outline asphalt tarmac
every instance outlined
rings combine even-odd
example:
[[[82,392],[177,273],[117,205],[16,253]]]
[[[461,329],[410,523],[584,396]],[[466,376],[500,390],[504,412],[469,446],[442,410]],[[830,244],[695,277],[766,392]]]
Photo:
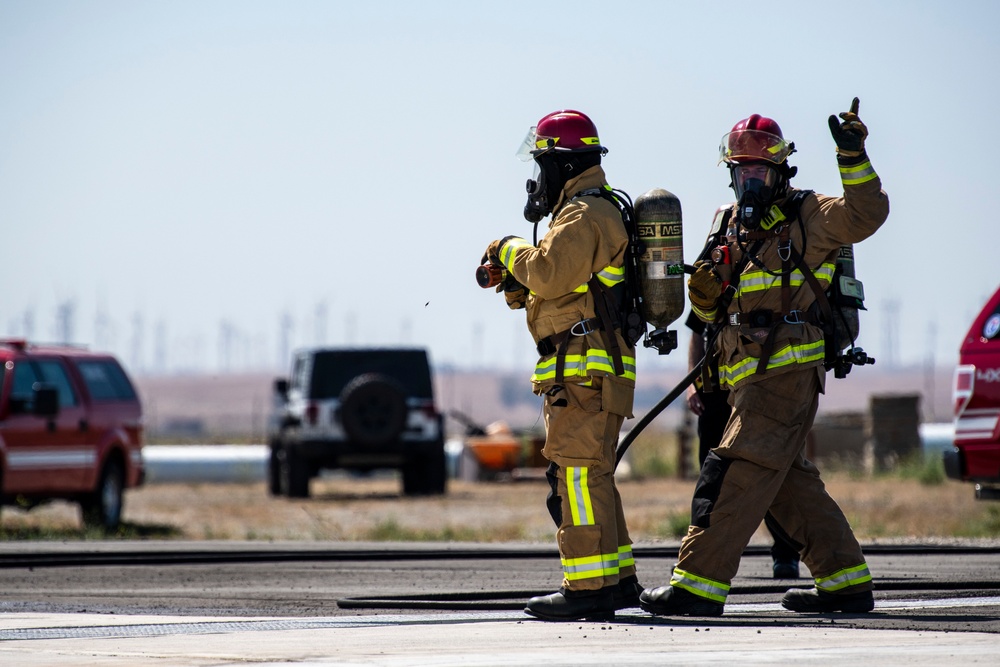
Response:
[[[781,592],[792,586],[810,587],[810,579],[776,581],[770,575],[770,558],[760,548],[745,554],[723,617],[707,619],[654,617],[636,608],[619,612],[614,622],[547,623],[530,618],[521,611],[526,596],[553,591],[559,584],[558,558],[551,546],[451,544],[84,542],[86,543],[0,543],[0,665],[22,666],[229,665],[249,662],[266,665],[631,665],[704,664],[887,665],[996,664],[1000,650],[1000,552],[995,545],[980,550],[954,544],[931,550],[870,545],[865,549],[876,583],[876,609],[870,614],[801,615],[780,608]],[[636,549],[640,579],[647,587],[666,583],[677,545],[638,545]]]

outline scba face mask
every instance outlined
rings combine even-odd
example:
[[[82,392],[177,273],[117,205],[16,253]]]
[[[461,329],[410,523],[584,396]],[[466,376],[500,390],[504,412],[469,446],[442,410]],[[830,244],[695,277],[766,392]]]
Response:
[[[552,212],[552,208],[558,200],[563,186],[563,181],[558,163],[549,154],[535,158],[535,167],[533,177],[526,182],[527,200],[524,209],[524,218],[531,223],[536,223]]]
[[[735,165],[732,169],[732,175],[733,187],[738,198],[742,199],[746,193],[751,192],[768,203],[775,193],[779,180],[779,176],[776,170],[769,164],[755,164]]]
[[[545,180],[544,173],[536,161],[533,177],[527,180],[526,184],[527,200],[524,209],[524,216],[526,220],[532,223],[537,223],[549,213],[551,209],[545,187]]]
[[[739,224],[747,229],[757,229],[760,225],[767,208],[775,199],[780,178],[775,169],[768,165],[760,164],[749,164],[747,165],[735,165],[732,169],[732,186],[738,197],[738,208],[737,215]]]

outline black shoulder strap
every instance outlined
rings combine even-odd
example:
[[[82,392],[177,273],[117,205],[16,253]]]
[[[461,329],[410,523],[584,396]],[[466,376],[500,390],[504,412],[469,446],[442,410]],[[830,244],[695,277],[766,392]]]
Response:
[[[791,222],[799,218],[802,204],[807,196],[811,195],[815,191],[809,190],[797,190],[791,198],[789,202],[790,206],[789,210],[784,212],[787,219]]]
[[[644,245],[639,238],[633,202],[625,191],[608,187],[584,189],[573,197],[596,196],[606,199],[618,209],[628,238],[623,267],[625,272],[625,290],[621,300],[614,303],[613,308],[621,312],[620,325],[623,336],[630,347],[634,347],[639,339],[646,333],[646,319],[641,284],[642,275],[639,260],[644,251]],[[613,292],[605,290],[609,297],[615,298]]]
[[[732,209],[728,208],[719,216],[713,221],[713,225],[706,240],[705,244],[696,261],[704,260],[709,258],[713,249],[720,243],[721,238],[725,236],[727,227],[732,216]]]

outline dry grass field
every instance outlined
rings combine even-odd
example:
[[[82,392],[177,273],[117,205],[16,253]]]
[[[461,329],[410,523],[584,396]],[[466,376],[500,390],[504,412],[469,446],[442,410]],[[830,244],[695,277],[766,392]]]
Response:
[[[126,494],[125,525],[116,539],[307,541],[419,541],[552,542],[553,528],[543,505],[548,486],[542,481],[476,482],[452,481],[446,497],[406,498],[400,495],[399,482],[391,476],[375,478],[332,477],[313,481],[311,499],[295,500],[269,497],[263,484],[151,484]],[[843,471],[825,475],[829,492],[837,499],[863,542],[930,542],[960,538],[1000,538],[1000,503],[974,500],[971,485],[946,480],[928,484],[902,474],[872,479]],[[634,540],[639,543],[676,542],[686,528],[694,481],[660,478],[619,482]],[[46,539],[51,540],[82,540],[102,537],[82,530],[76,506],[59,502],[27,512],[5,507],[0,522],[0,540]],[[760,529],[752,543],[769,544],[769,534]]]

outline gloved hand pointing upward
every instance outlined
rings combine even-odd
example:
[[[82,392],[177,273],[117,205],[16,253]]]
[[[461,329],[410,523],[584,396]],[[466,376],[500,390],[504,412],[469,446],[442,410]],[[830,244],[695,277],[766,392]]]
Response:
[[[843,122],[838,121],[837,116],[831,115],[828,120],[831,133],[836,143],[838,156],[845,158],[856,158],[865,153],[864,143],[868,133],[868,129],[858,116],[859,98],[855,97],[849,111],[838,114]]]

